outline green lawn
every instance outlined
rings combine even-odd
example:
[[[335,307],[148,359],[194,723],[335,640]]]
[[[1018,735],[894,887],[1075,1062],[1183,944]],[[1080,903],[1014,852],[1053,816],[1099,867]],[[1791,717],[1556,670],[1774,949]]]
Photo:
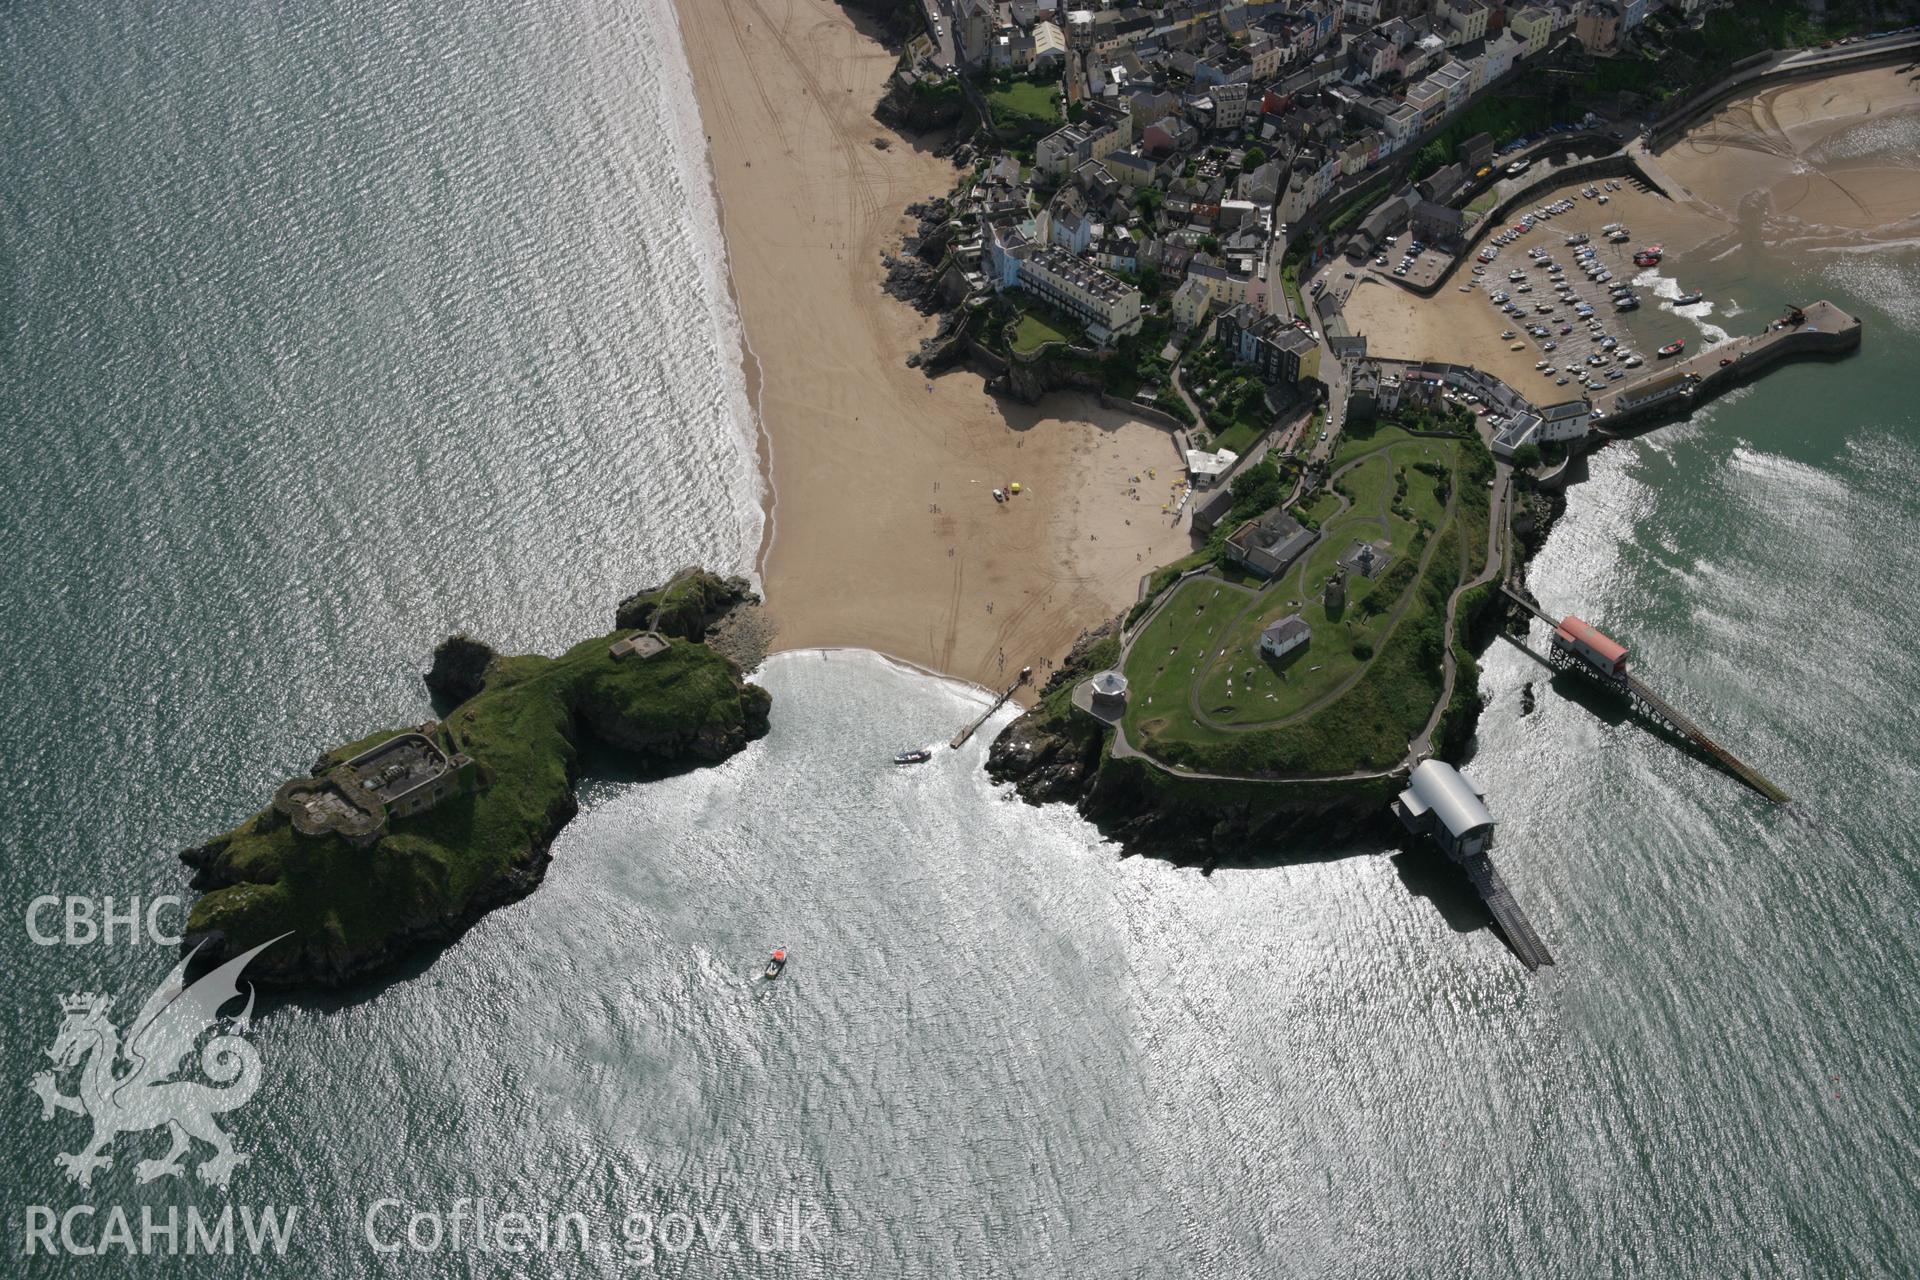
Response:
[[[989,90],[985,95],[993,114],[996,126],[1025,127],[1031,125],[1050,125],[1060,120],[1060,112],[1056,103],[1059,91],[1057,86],[1037,84],[1024,80],[1015,80],[1006,87]]]
[[[1248,593],[1209,575],[1189,579],[1177,589],[1133,643],[1125,672],[1130,684],[1126,722],[1130,736],[1136,743],[1157,736],[1166,725],[1197,729],[1188,712],[1187,691],[1200,673],[1202,661],[1212,654],[1228,623],[1252,602]]]
[[[1125,723],[1132,745],[1170,762],[1222,772],[1340,772],[1383,766],[1398,758],[1432,710],[1440,689],[1440,639],[1446,599],[1460,582],[1461,546],[1485,544],[1486,500],[1463,486],[1480,463],[1467,442],[1412,437],[1397,428],[1384,428],[1346,451],[1362,460],[1339,481],[1349,505],[1323,492],[1302,512],[1321,521],[1322,537],[1289,572],[1250,595],[1210,576],[1186,581],[1141,634],[1125,669],[1133,690]],[[1323,585],[1353,541],[1386,539],[1395,559],[1373,579],[1352,577],[1341,607],[1328,611]],[[1267,624],[1298,612],[1314,631],[1308,644],[1277,663],[1260,652],[1259,633]],[[1257,727],[1297,714],[1332,695],[1334,699],[1302,721],[1270,729]],[[1208,724],[1194,716],[1191,691],[1195,689]],[[1444,479],[1418,467],[1444,467]],[[1426,573],[1416,571],[1430,551]]]
[[[1068,342],[1069,336],[1032,311],[1026,311],[1020,316],[1009,341],[1013,351],[1023,354],[1032,352],[1048,342]]]
[[[441,731],[443,747],[467,753],[478,765],[479,785],[418,816],[393,819],[386,835],[371,847],[357,848],[338,837],[300,837],[275,810],[264,810],[227,835],[219,865],[234,883],[200,897],[190,912],[189,929],[223,931],[235,952],[289,930],[312,953],[372,947],[423,922],[431,923],[493,889],[571,807],[572,776],[584,740],[637,747],[658,742],[666,755],[677,739],[704,731],[720,738],[757,720],[763,731],[769,695],[754,685],[741,686],[733,664],[705,646],[677,639],[651,659],[615,661],[607,650],[616,633],[583,642],[558,657],[502,657],[489,669],[484,690],[449,714]],[[328,753],[336,763],[351,757],[362,743]]]
[[[1229,450],[1238,455],[1245,455],[1257,439],[1261,430],[1251,423],[1237,422],[1217,433],[1214,443],[1216,448]]]
[[[1314,495],[1311,499],[1295,508],[1295,515],[1304,523],[1324,524],[1327,519],[1335,514],[1340,508],[1340,498],[1329,490],[1322,490]]]

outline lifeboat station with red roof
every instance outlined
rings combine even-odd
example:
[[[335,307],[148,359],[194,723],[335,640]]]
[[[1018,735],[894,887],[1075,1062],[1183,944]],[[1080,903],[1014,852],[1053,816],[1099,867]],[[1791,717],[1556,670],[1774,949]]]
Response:
[[[1556,627],[1552,635],[1552,644],[1583,660],[1601,673],[1614,679],[1625,679],[1627,672],[1627,648],[1576,616],[1568,614]]]

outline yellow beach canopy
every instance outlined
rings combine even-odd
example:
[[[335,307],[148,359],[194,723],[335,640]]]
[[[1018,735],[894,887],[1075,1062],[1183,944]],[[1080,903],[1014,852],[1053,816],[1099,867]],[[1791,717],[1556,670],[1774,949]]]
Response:
[[[1015,482],[1010,485],[1010,491],[1015,494],[1020,494],[1022,487],[1019,482]]]

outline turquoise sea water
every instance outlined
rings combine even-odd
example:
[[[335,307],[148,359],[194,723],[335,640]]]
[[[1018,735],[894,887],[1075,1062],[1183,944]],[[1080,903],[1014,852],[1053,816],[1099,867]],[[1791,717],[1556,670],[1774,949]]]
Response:
[[[606,622],[617,596],[689,559],[743,567],[759,532],[735,366],[692,125],[662,126],[682,78],[664,8],[524,3],[481,15],[421,1],[382,7],[37,6],[0,17],[6,63],[0,507],[7,710],[0,732],[6,1002],[5,1246],[25,1275],[674,1275],[1903,1276],[1920,1268],[1914,1032],[1920,749],[1913,744],[1920,425],[1908,353],[1920,327],[1920,255],[1754,249],[1686,272],[1749,325],[1794,297],[1828,295],[1866,318],[1867,346],[1844,364],[1787,368],[1686,423],[1602,452],[1533,571],[1538,594],[1621,635],[1649,680],[1799,798],[1776,811],[1578,691],[1553,688],[1522,718],[1518,691],[1544,673],[1504,643],[1489,651],[1475,771],[1501,820],[1500,863],[1560,963],[1527,976],[1444,865],[1374,847],[1304,848],[1276,867],[1201,875],[1120,854],[1070,811],[1022,806],[983,777],[985,738],[913,771],[885,763],[902,746],[943,741],[977,696],[862,655],[789,654],[767,664],[774,733],[722,767],[640,785],[602,760],[541,890],[393,980],[344,998],[270,1003],[257,1023],[267,1082],[228,1127],[251,1158],[226,1193],[132,1176],[162,1142],[128,1137],[89,1193],[53,1166],[85,1133],[27,1091],[69,991],[109,992],[128,1015],[172,963],[160,947],[35,947],[24,922],[35,896],[181,892],[175,851],[231,824],[324,745],[427,712],[417,674],[434,639],[460,625],[508,647],[549,650]],[[24,1256],[33,1210],[298,1207],[289,1259]],[[382,1199],[450,1217],[464,1198],[543,1220],[578,1213],[589,1240],[531,1255],[403,1248],[407,1213]],[[752,981],[774,945],[795,955],[779,984]]]

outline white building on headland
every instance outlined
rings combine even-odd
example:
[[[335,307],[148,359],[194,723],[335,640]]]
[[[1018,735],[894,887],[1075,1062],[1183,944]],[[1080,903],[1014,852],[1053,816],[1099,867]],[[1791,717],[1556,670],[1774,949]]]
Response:
[[[1270,658],[1279,659],[1306,645],[1311,637],[1311,626],[1297,613],[1269,623],[1261,632],[1260,650]]]
[[[1023,262],[1020,281],[1027,289],[1082,320],[1098,341],[1138,331],[1142,322],[1142,295],[1139,289],[1094,266],[1052,247]]]
[[[1457,860],[1483,853],[1491,841],[1495,820],[1484,803],[1482,790],[1447,763],[1430,759],[1421,762],[1412,772],[1409,785],[1392,807],[1408,830],[1430,835],[1448,856]]]

